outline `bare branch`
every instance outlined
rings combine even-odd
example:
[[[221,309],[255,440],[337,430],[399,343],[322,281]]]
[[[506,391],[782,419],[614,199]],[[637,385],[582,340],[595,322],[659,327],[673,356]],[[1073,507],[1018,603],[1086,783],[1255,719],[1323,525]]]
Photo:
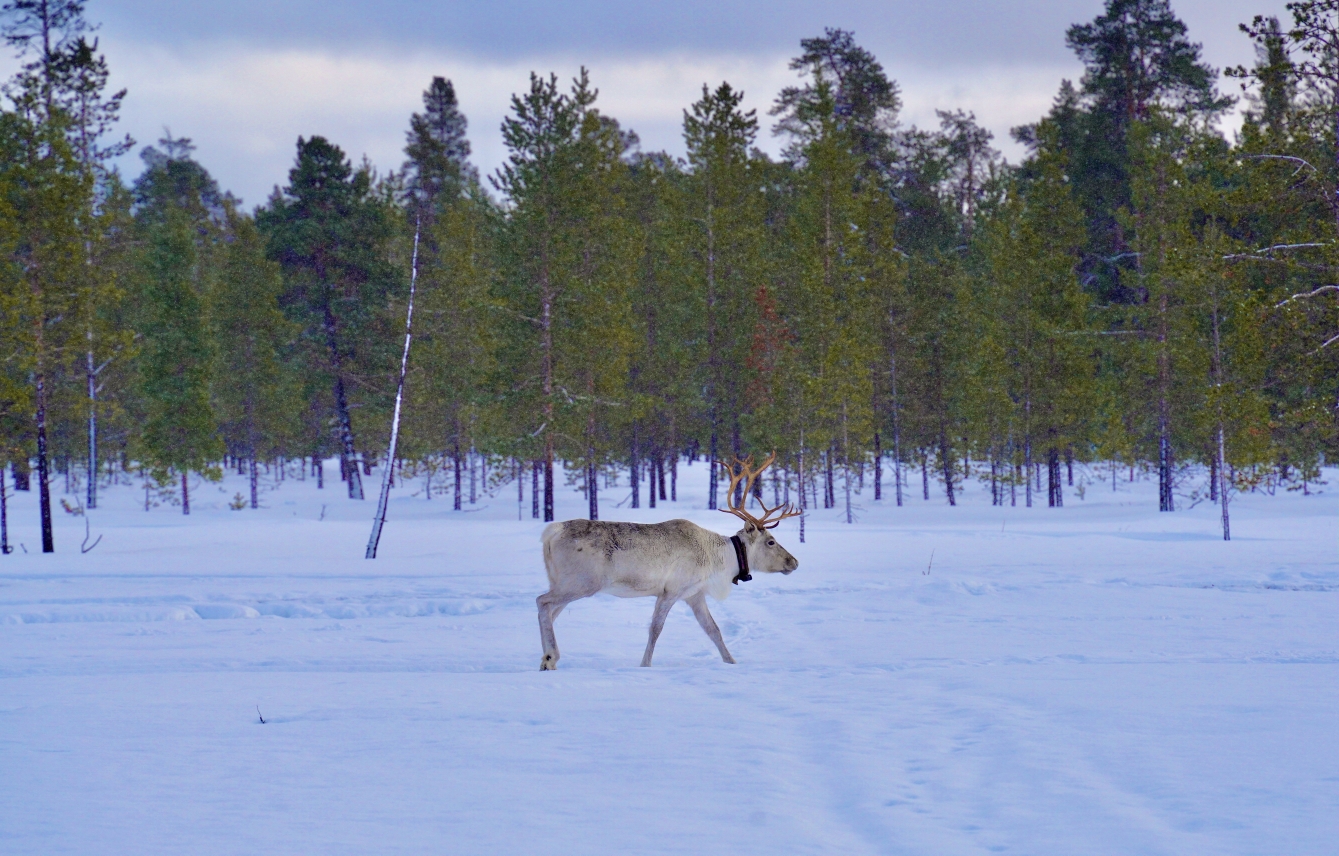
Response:
[[[1147,331],[1137,330],[1130,330],[1126,331],[1065,331],[1065,335],[1083,336],[1087,335],[1104,336],[1144,336],[1148,335]]]
[[[1293,156],[1277,155],[1248,155],[1242,156],[1248,159],[1273,159],[1290,161],[1302,165],[1294,172],[1294,176],[1304,168],[1310,168],[1314,173],[1319,173],[1318,169],[1303,158]]]
[[[1305,299],[1313,297],[1327,291],[1339,291],[1339,285],[1323,285],[1309,292],[1295,294],[1288,298],[1275,304],[1275,308],[1280,308],[1299,299]]]
[[[1310,248],[1330,246],[1330,242],[1311,242],[1307,243],[1281,244],[1256,250],[1255,253],[1269,253],[1277,250],[1301,248]]]

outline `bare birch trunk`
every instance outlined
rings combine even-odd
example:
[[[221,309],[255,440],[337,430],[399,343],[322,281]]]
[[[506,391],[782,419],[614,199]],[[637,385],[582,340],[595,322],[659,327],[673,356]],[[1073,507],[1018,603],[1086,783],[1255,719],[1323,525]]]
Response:
[[[87,509],[95,509],[97,505],[97,482],[98,464],[97,453],[96,374],[93,349],[93,333],[90,325],[88,332],[88,349],[86,353],[86,372],[88,404],[88,426],[87,430],[88,448],[86,503]]]

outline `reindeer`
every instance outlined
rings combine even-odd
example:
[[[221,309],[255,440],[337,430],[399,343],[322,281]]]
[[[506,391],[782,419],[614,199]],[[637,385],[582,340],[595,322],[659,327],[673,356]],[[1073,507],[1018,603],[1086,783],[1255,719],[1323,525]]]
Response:
[[[775,452],[759,468],[753,469],[753,457],[737,461],[740,473],[721,463],[731,472],[726,511],[745,521],[742,530],[727,538],[681,518],[654,524],[577,520],[552,523],[542,532],[543,554],[551,590],[536,598],[543,651],[540,670],[554,670],[560,657],[552,624],[568,603],[605,591],[620,597],[657,597],[641,667],[649,667],[658,636],[674,603],[684,600],[726,663],[735,663],[704,600],[708,594],[721,601],[729,595],[731,583],[751,580],[750,570],[791,574],[799,564],[768,532],[785,519],[802,513],[787,504],[769,509],[759,500],[764,513],[760,518],[744,509],[757,477],[775,461]],[[743,497],[737,505],[731,500],[739,483],[744,482]]]

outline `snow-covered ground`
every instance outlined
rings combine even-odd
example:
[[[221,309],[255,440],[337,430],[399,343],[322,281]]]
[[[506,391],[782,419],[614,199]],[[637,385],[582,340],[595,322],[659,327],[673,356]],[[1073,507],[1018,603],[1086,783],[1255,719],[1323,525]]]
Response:
[[[34,494],[11,501],[11,540],[28,548],[0,558],[0,854],[726,853],[1333,854],[1339,843],[1339,470],[1321,494],[1242,495],[1233,506],[1234,541],[1222,543],[1213,506],[1159,515],[1152,482],[1091,484],[1062,509],[995,508],[976,484],[958,508],[913,496],[904,509],[863,496],[858,524],[844,524],[840,510],[810,515],[805,545],[793,520],[777,531],[801,565],[791,577],[758,575],[713,609],[739,665],[725,666],[682,604],[671,614],[650,669],[637,668],[653,603],[602,596],[572,604],[556,625],[563,656],[557,673],[541,673],[534,599],[546,586],[528,499],[519,523],[514,486],[466,512],[396,490],[377,561],[362,559],[375,500],[355,504],[335,485],[288,479],[256,511],[227,508],[242,479],[197,488],[190,518],[167,505],[143,512],[141,490],[117,487],[90,516],[98,547],[83,556],[84,520],[57,509],[57,555],[38,555]],[[704,509],[705,467],[680,468],[681,501],[635,512],[605,503],[605,518],[649,521],[684,516],[728,533],[732,519]],[[580,495],[563,494],[559,519],[583,515]]]

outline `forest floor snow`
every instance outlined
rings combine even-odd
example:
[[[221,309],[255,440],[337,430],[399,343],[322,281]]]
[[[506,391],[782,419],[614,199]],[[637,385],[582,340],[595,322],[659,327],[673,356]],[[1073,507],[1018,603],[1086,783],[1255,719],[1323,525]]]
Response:
[[[653,602],[600,596],[572,604],[555,625],[563,656],[557,673],[542,673],[534,597],[547,588],[527,492],[521,521],[513,485],[460,513],[442,496],[425,502],[421,480],[394,491],[378,560],[362,558],[376,500],[348,501],[340,484],[268,477],[262,510],[227,508],[244,479],[196,485],[189,518],[167,503],[145,513],[141,488],[116,486],[88,516],[98,547],[81,555],[85,519],[57,509],[56,555],[38,554],[35,491],[10,498],[11,541],[27,549],[0,558],[0,851],[7,854],[456,853],[1333,854],[1339,817],[1339,469],[1319,494],[1240,495],[1232,505],[1234,541],[1223,543],[1213,505],[1158,514],[1155,483],[1102,480],[1099,468],[1081,498],[1071,488],[1061,509],[990,506],[988,490],[972,483],[958,508],[914,493],[903,508],[862,496],[855,526],[837,509],[809,514],[805,545],[790,520],[777,533],[801,564],[793,576],[759,575],[712,608],[738,665],[724,665],[684,605],[673,610],[649,670],[638,667]],[[704,508],[706,468],[680,466],[680,501],[638,510],[614,507],[627,486],[604,492],[604,518],[651,521],[683,516],[727,534],[733,520]],[[581,495],[563,491],[558,519],[584,515]]]

